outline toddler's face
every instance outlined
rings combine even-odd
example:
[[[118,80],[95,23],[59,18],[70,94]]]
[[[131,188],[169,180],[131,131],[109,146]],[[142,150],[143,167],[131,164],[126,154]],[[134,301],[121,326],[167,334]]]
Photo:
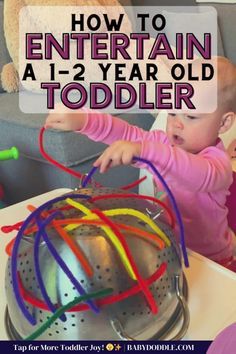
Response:
[[[166,132],[172,146],[177,146],[188,152],[193,153],[197,153],[209,146],[215,145],[219,132],[221,121],[221,115],[217,112],[206,114],[178,114],[168,114],[167,127]]]

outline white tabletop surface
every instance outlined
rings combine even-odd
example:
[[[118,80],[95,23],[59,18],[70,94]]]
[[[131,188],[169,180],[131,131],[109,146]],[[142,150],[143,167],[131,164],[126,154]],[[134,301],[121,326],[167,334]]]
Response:
[[[190,325],[187,334],[184,339],[189,340],[213,340],[219,332],[232,323],[236,321],[236,274],[197,254],[189,251],[190,268],[184,270],[187,279],[189,290],[189,295],[188,302],[190,313]],[[0,227],[4,225],[11,225],[25,219],[30,214],[26,207],[27,204],[32,204],[38,206],[44,202],[58,196],[70,191],[69,189],[64,188],[52,191],[0,210]],[[4,290],[5,267],[7,259],[5,251],[5,247],[10,240],[16,235],[16,230],[9,234],[5,234],[0,231],[0,257],[1,261],[0,274],[0,288],[2,289],[0,295],[0,340],[8,340],[4,326],[4,316],[6,301]]]

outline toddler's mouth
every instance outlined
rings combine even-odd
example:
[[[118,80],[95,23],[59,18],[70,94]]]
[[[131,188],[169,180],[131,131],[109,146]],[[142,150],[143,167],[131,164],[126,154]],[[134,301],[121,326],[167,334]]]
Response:
[[[177,135],[173,135],[173,143],[177,145],[182,145],[184,143],[184,139],[181,137]]]

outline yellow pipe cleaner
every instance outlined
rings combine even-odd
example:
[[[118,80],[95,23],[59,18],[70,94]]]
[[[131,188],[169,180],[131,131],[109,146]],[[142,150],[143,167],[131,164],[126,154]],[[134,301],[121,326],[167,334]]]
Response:
[[[101,224],[101,229],[105,232],[117,250],[126,269],[128,273],[132,279],[137,280],[137,279],[134,273],[131,265],[124,249],[119,239],[111,229],[107,226],[102,226]],[[91,212],[92,211],[80,203],[73,200],[67,197],[66,201],[68,204],[83,212],[86,216],[87,214],[87,219],[93,219],[95,215],[98,220],[99,217]],[[73,224],[66,226],[65,230],[70,231],[71,231],[77,227],[78,227],[78,225]]]
[[[116,209],[106,210],[102,212],[107,216],[126,215],[131,215],[136,217],[140,219],[149,225],[165,243],[168,247],[171,244],[169,239],[167,235],[147,216],[141,212],[130,208],[118,208],[120,209]],[[98,219],[98,216],[90,212],[90,214],[83,218],[81,219]],[[66,231],[70,231],[78,227],[79,226],[75,224],[71,224],[71,225],[66,226]],[[72,201],[76,204],[77,202]]]

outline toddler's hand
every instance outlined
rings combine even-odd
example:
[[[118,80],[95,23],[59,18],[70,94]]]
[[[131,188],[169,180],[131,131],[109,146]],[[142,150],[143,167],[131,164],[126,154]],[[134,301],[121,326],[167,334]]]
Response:
[[[62,104],[57,104],[56,106],[55,104],[55,109],[50,111],[46,119],[46,121],[44,127],[46,128],[50,128],[68,131],[76,131],[82,129],[86,121],[86,119],[87,113],[83,113],[81,110],[77,110],[78,114],[74,113],[70,113],[73,112]]]
[[[135,156],[139,157],[141,152],[141,144],[127,141],[117,141],[109,146],[97,160],[95,161],[94,165],[95,167],[99,167],[101,173],[102,173],[106,172],[109,167],[112,167],[120,165],[126,165],[131,164],[134,156]]]

